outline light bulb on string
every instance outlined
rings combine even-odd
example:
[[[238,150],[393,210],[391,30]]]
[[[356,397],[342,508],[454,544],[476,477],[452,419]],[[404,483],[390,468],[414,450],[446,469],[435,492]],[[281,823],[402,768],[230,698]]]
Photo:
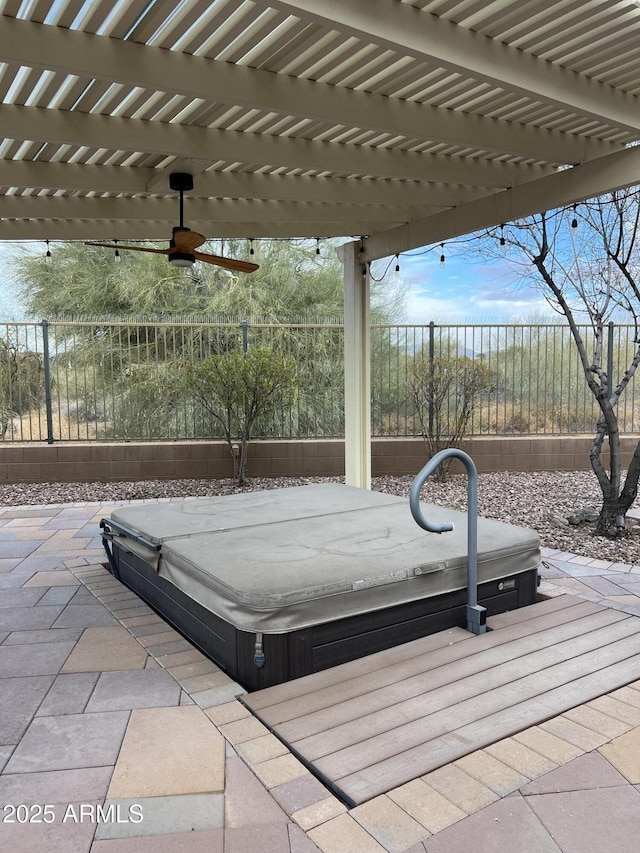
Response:
[[[254,256],[255,255],[253,243],[254,242],[254,238],[249,238],[250,248],[249,252],[250,256]]]
[[[571,228],[573,229],[577,229],[578,227],[578,221],[576,215],[577,204],[574,204],[573,207],[574,216],[571,222]]]
[[[399,254],[396,254],[396,259],[395,270],[394,270],[396,275],[399,274],[400,270],[399,258]]]
[[[320,247],[320,239],[318,236],[316,239],[316,248],[315,252],[316,256],[319,256],[321,254]]]
[[[445,259],[444,248],[445,244],[441,242],[441,245],[440,266],[444,266],[446,258]]]
[[[501,224],[500,227],[501,231],[501,235],[499,241],[501,247],[504,247],[506,244],[506,240],[504,236],[504,224]]]
[[[45,262],[51,262],[52,258],[52,254],[50,250],[50,243],[49,239],[46,239],[46,247]]]
[[[114,259],[117,263],[121,261],[121,257],[117,245],[117,240],[114,240],[114,244],[116,244],[116,247],[114,253]]]

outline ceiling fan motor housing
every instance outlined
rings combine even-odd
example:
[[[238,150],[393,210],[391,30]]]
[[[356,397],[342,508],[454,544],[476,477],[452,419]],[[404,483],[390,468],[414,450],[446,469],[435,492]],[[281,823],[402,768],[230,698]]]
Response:
[[[184,192],[193,190],[194,183],[193,182],[193,176],[188,173],[176,172],[170,174],[169,181],[170,189],[174,191]]]
[[[168,261],[172,266],[179,267],[192,267],[195,262],[195,256],[184,252],[173,252],[168,255]]]

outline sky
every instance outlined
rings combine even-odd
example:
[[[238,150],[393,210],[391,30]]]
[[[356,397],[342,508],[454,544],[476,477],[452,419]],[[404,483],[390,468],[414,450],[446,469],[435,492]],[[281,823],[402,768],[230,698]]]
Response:
[[[527,322],[544,317],[554,318],[538,289],[518,283],[516,272],[505,262],[490,263],[484,258],[465,253],[465,257],[456,256],[455,246],[445,246],[446,263],[440,264],[440,246],[429,251],[419,250],[401,255],[399,260],[400,272],[395,274],[395,258],[377,262],[373,267],[373,275],[379,278],[386,269],[385,283],[404,288],[404,316],[398,318],[400,322],[415,323],[428,323],[432,320],[441,323],[496,323]],[[6,244],[0,243],[0,321],[18,321],[26,319],[26,313],[20,300],[18,288],[12,278],[9,260],[11,250]],[[41,248],[44,258],[45,244],[33,243],[34,252]]]
[[[406,289],[404,321],[409,322],[493,323],[526,322],[544,316],[553,316],[539,289],[519,283],[517,273],[505,262],[498,261],[491,263],[479,255],[470,255],[467,249],[464,258],[455,255],[455,251],[445,245],[445,262],[441,265],[440,256],[442,251],[439,246],[429,251],[420,250],[399,256],[400,271],[398,276]],[[387,273],[387,278],[395,276],[395,257]]]

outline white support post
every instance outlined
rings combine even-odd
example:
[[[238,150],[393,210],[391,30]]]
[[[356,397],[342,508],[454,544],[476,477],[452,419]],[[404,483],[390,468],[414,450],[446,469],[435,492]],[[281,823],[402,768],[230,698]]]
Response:
[[[345,484],[364,488],[371,488],[370,345],[370,287],[368,271],[358,254],[359,244],[354,242],[342,245],[338,250],[344,269],[344,361],[345,383]]]

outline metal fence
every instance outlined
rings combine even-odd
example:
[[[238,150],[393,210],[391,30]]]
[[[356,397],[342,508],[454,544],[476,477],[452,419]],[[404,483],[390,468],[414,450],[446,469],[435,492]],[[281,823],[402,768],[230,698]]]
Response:
[[[259,437],[305,438],[342,437],[344,426],[343,325],[337,321],[276,323],[230,320],[206,322],[199,320],[179,322],[128,321],[0,323],[0,433],[4,441],[196,440],[218,437],[215,425],[191,398],[184,380],[186,366],[227,351],[267,347],[296,360],[299,383],[295,404],[261,425]],[[412,383],[418,365],[454,363],[481,366],[487,383],[473,405],[468,432],[474,435],[592,433],[599,413],[588,387],[567,325],[430,325],[373,325],[371,329],[372,427],[374,436],[419,436],[421,425]],[[615,382],[627,370],[636,347],[633,326],[610,325],[605,343],[606,357]],[[640,432],[640,385],[633,380],[617,407],[621,432]],[[459,385],[450,386],[439,403],[446,431],[464,392]],[[591,328],[580,329],[589,351],[593,344]]]

